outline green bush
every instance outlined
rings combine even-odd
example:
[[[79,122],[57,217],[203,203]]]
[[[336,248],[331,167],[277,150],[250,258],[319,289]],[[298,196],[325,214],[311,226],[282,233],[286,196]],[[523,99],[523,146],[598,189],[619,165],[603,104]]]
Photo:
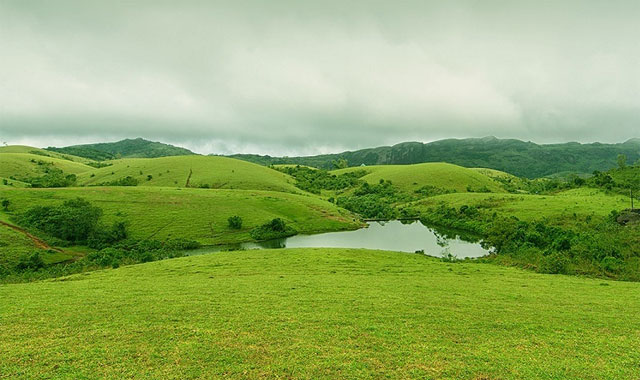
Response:
[[[542,273],[557,274],[567,274],[568,272],[569,260],[566,254],[559,252],[555,252],[543,258],[540,269]]]
[[[15,268],[21,271],[27,270],[36,271],[41,269],[45,267],[44,261],[42,259],[39,253],[37,252],[22,256]]]
[[[61,206],[36,206],[26,211],[19,219],[23,225],[37,229],[54,237],[74,243],[85,242],[90,236],[97,229],[99,220],[103,211],[99,208],[91,205],[91,203],[81,198],[65,201]]]
[[[228,218],[228,224],[229,228],[238,230],[242,228],[243,221],[241,217],[236,215],[237,216],[232,216]]]
[[[296,230],[286,225],[286,224],[283,220],[279,218],[272,219],[273,220],[251,230],[250,234],[252,238],[259,241],[280,238],[290,236],[297,234]]]
[[[115,243],[125,239],[128,237],[127,226],[126,222],[120,221],[116,221],[109,229],[99,225],[89,236],[87,240],[87,245],[92,248],[101,249],[112,245]]]
[[[135,178],[131,176],[127,176],[116,180],[99,184],[101,186],[137,186],[139,183],[138,179]]]

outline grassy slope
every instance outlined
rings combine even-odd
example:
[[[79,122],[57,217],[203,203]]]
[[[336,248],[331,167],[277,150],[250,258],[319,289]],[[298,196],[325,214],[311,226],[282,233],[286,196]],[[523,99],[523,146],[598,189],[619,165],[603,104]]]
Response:
[[[79,184],[90,185],[113,181],[127,176],[131,176],[138,179],[140,186],[177,186],[184,187],[191,171],[190,185],[195,188],[201,184],[207,184],[213,188],[236,189],[269,190],[292,192],[301,192],[293,185],[294,181],[289,176],[269,168],[239,160],[215,156],[177,156],[146,159],[125,159],[110,161],[114,165],[86,173],[79,178]],[[148,175],[152,176],[152,180],[147,180]]]
[[[63,170],[67,174],[74,174],[78,175],[95,169],[82,163],[54,157],[49,157],[28,153],[0,153],[0,177],[8,178],[11,176],[17,176],[18,178],[26,176],[39,176],[43,175],[42,166],[36,162],[41,161],[47,163],[51,163],[53,167]]]
[[[465,168],[455,165],[444,163],[423,163],[425,164],[403,165],[388,165],[380,166],[358,167],[336,170],[332,173],[339,174],[364,169],[369,173],[361,178],[370,183],[378,183],[380,179],[389,180],[400,189],[407,192],[413,192],[425,185],[429,185],[448,190],[454,190],[458,192],[467,192],[467,185],[475,189],[479,189],[485,186],[493,192],[504,192],[500,184],[476,170]]]
[[[104,220],[108,223],[118,220],[127,220],[130,224],[130,231],[133,237],[162,239],[180,237],[194,239],[206,244],[230,243],[250,240],[249,233],[250,229],[277,217],[283,218],[301,233],[306,233],[354,228],[359,224],[353,220],[352,215],[330,203],[313,196],[269,191],[195,189],[182,189],[155,187],[92,187],[88,188],[42,189],[19,189],[3,191],[3,196],[11,200],[13,212],[19,213],[35,205],[49,205],[60,204],[64,200],[82,196],[104,210]],[[243,229],[239,231],[229,230],[227,226],[227,218],[233,215],[239,215],[244,219]]]
[[[413,203],[418,209],[432,207],[444,202],[449,206],[458,208],[463,205],[476,206],[498,212],[508,216],[512,215],[527,221],[548,217],[552,218],[567,217],[574,214],[585,216],[589,215],[606,216],[613,210],[621,210],[628,206],[628,199],[620,195],[608,195],[597,189],[580,188],[566,191],[553,195],[510,194],[462,193],[448,194],[434,197]]]
[[[26,236],[4,225],[0,224],[0,267],[4,264],[8,264],[11,266],[17,264],[17,261],[20,256],[41,250],[37,248],[35,244]]]
[[[0,189],[13,188],[21,188],[30,187],[30,184],[23,182],[11,179],[7,177],[4,177],[0,176]],[[6,180],[8,185],[4,185],[4,180]]]
[[[82,157],[67,154],[63,154],[39,148],[27,146],[19,145],[13,145],[7,146],[0,147],[0,153],[28,153],[43,157],[48,157],[61,159],[74,162],[83,163],[92,162],[92,160]]]
[[[341,379],[364,378],[527,379],[571,379],[636,378],[640,359],[640,307],[640,284],[537,274],[516,269],[482,264],[449,264],[419,255],[366,250],[291,249],[272,251],[229,252],[163,261],[84,274],[52,281],[0,286],[0,353],[0,373],[10,378],[167,378],[312,378]]]

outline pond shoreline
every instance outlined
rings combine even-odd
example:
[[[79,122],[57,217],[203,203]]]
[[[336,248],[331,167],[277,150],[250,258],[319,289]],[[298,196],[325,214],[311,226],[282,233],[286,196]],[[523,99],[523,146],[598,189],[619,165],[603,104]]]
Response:
[[[483,248],[479,243],[481,239],[477,236],[472,236],[464,231],[457,231],[439,226],[426,225],[418,219],[402,218],[404,219],[368,221],[366,227],[355,230],[300,235],[257,242],[256,241],[206,246],[197,250],[186,252],[187,256],[225,251],[260,249],[295,248],[351,248],[374,249],[414,253],[423,252],[429,256],[440,257],[453,255],[458,258],[475,258],[490,255],[489,251]]]

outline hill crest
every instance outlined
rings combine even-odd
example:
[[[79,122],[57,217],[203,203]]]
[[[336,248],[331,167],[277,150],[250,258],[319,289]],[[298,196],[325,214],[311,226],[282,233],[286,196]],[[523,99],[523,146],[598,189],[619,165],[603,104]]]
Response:
[[[164,143],[151,141],[140,138],[134,139],[126,139],[115,142],[75,145],[60,148],[54,147],[48,147],[46,150],[83,157],[99,161],[116,159],[121,158],[151,158],[172,156],[193,155],[197,154],[187,149]]]

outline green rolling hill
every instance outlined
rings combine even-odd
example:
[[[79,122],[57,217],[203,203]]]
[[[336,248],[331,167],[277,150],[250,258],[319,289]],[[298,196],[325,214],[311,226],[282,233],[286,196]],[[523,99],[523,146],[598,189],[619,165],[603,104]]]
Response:
[[[234,243],[253,240],[249,234],[250,230],[274,218],[281,218],[302,234],[357,228],[361,225],[353,214],[315,196],[286,193],[274,191],[238,190],[188,189],[138,186],[134,187],[100,187],[41,189],[19,189],[3,190],[2,197],[11,201],[13,214],[19,214],[34,206],[60,204],[65,200],[80,197],[103,209],[105,224],[120,220],[127,221],[132,238],[153,239],[183,238],[196,240],[204,244],[215,244]],[[226,219],[234,215],[241,216],[244,221],[242,230],[229,230]]]
[[[220,189],[236,189],[269,190],[289,192],[301,192],[293,184],[293,180],[287,175],[269,168],[239,160],[222,157],[192,155],[146,159],[139,158],[108,161],[112,165],[87,172],[79,176],[79,184],[88,186],[109,183],[129,176],[137,180],[139,186],[192,187],[206,187]]]
[[[92,171],[94,168],[83,163],[56,157],[50,157],[29,153],[6,153],[0,150],[0,177],[8,178],[13,177],[17,179],[42,175],[45,168],[55,168],[61,170],[65,173],[79,175],[83,173]]]
[[[361,179],[371,184],[377,183],[381,180],[389,180],[400,189],[406,192],[412,193],[427,185],[450,191],[465,192],[469,190],[493,192],[504,192],[501,184],[479,170],[470,169],[447,163],[423,163],[425,164],[402,165],[383,165],[343,169],[331,171],[336,175],[361,170],[368,172]]]
[[[376,165],[411,164],[429,162],[446,162],[472,168],[478,167],[495,169],[522,177],[535,178],[551,175],[560,172],[590,173],[596,170],[607,170],[616,166],[618,155],[625,154],[631,163],[640,159],[640,139],[631,139],[623,143],[613,144],[594,143],[590,144],[581,144],[576,142],[557,144],[539,144],[513,139],[498,139],[494,137],[484,138],[454,139],[441,140],[429,143],[407,142],[391,146],[386,146],[332,154],[302,157],[277,157],[241,154],[231,156],[264,165],[283,164],[298,164],[330,169],[335,161],[345,159],[349,166]]]
[[[150,141],[140,138],[134,139],[127,139],[116,142],[77,145],[59,148],[55,147],[50,147],[46,150],[83,157],[95,160],[107,160],[121,158],[130,158],[137,157],[146,158],[187,155],[193,155],[196,154],[187,149],[163,143]]]

